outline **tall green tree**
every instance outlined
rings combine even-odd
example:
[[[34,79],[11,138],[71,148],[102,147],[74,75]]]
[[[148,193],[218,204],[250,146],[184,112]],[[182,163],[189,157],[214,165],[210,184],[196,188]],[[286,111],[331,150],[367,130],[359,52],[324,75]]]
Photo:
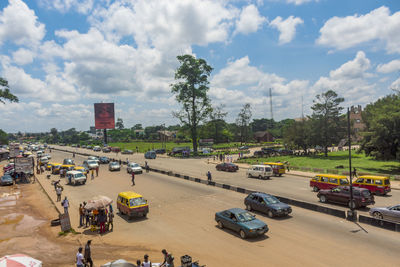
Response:
[[[9,140],[8,134],[2,130],[0,128],[0,144],[4,145],[8,144]]]
[[[123,123],[123,119],[121,118],[117,118],[116,127],[117,129],[121,130],[125,128]]]
[[[365,151],[366,154],[382,160],[400,159],[400,95],[396,95],[392,94],[380,99],[374,103],[367,105],[362,114],[362,118],[366,125],[366,128],[363,134],[364,138],[361,145],[361,149]]]
[[[209,90],[209,83],[208,79],[213,68],[207,64],[207,62],[203,59],[198,59],[191,55],[184,55],[176,57],[180,64],[179,68],[175,71],[175,83],[170,85],[172,93],[176,95],[176,99],[182,106],[182,110],[179,112],[173,112],[173,115],[180,120],[183,124],[188,126],[190,130],[194,153],[196,154],[198,145],[197,141],[198,137],[198,130],[199,124],[207,118],[208,118],[212,110],[210,100],[207,94]]]
[[[7,100],[11,102],[19,102],[19,101],[18,97],[12,94],[9,87],[8,81],[0,77],[0,102],[4,104],[5,102],[5,100]]]
[[[328,152],[328,147],[338,143],[346,134],[346,121],[340,118],[341,112],[344,108],[339,105],[345,100],[341,97],[338,97],[337,93],[332,90],[329,90],[326,92],[316,96],[316,99],[312,102],[314,103],[312,107],[313,113],[311,117],[314,123],[313,130],[313,137],[315,142],[319,145],[324,148],[324,153],[327,158]]]
[[[251,107],[249,103],[246,103],[240,111],[236,120],[236,124],[238,125],[240,139],[241,145],[243,142],[247,142],[249,135],[249,128],[250,120],[252,116]]]
[[[211,113],[210,112],[210,117],[211,121],[210,122],[213,128],[213,137],[214,141],[216,144],[222,142],[221,134],[225,127],[226,123],[224,119],[228,113],[223,110],[225,106],[222,103],[221,105],[214,107]]]
[[[312,121],[308,119],[303,119],[299,121],[294,121],[284,129],[284,142],[289,145],[289,147],[299,148],[301,149],[306,153],[313,143],[311,138],[312,134]]]

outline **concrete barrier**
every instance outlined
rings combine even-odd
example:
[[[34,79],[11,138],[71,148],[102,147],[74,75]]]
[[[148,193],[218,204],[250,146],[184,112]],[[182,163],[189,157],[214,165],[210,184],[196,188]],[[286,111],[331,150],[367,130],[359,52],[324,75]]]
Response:
[[[197,178],[195,178],[194,181],[200,183],[201,183],[201,179]]]
[[[207,181],[208,183],[208,185],[213,186],[215,186],[215,182],[211,181]]]
[[[237,186],[236,191],[240,193],[245,193],[246,190],[243,188],[238,187]]]
[[[179,174],[175,173],[175,177],[181,178],[180,177],[182,176]]]
[[[376,219],[376,218],[359,215],[359,222],[368,224],[374,226],[382,228],[393,231],[400,231],[400,224],[383,220]]]
[[[230,189],[231,187],[231,186],[227,184],[223,184],[222,187],[222,188],[226,189]]]
[[[185,174],[184,178],[185,180],[189,180],[189,176],[186,176]]]

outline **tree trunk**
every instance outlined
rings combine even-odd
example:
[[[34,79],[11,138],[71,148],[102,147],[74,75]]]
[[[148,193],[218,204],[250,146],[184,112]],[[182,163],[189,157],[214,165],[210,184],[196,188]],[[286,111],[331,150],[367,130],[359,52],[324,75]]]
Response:
[[[324,148],[324,151],[325,157],[328,157],[328,148],[327,144]]]
[[[192,133],[192,142],[194,154],[197,155],[197,129],[195,128],[198,128],[194,125],[193,124]]]

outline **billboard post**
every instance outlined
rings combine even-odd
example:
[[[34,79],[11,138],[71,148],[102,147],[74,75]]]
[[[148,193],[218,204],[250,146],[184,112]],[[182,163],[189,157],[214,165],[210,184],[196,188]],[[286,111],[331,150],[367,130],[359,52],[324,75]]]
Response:
[[[107,143],[107,134],[106,129],[114,129],[115,127],[114,103],[95,103],[94,105],[95,117],[95,128],[98,129],[103,129],[104,142]]]

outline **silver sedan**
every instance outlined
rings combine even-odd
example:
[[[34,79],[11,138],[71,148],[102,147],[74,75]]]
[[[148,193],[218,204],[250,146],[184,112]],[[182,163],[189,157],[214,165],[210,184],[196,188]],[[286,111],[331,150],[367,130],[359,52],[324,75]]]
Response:
[[[384,220],[396,222],[400,222],[400,205],[394,205],[396,206],[382,207],[377,207],[371,208],[369,212],[371,216],[375,217],[373,218]]]

